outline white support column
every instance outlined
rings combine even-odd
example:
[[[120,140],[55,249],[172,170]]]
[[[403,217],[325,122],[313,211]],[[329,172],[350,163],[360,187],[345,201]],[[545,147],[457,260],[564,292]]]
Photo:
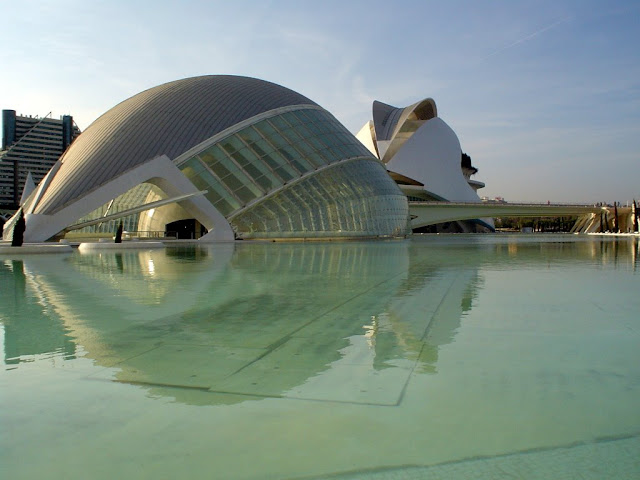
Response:
[[[26,224],[25,241],[30,242],[38,242],[45,241],[74,223],[87,214],[141,183],[147,182],[154,184],[163,190],[168,196],[176,196],[198,192],[197,188],[189,181],[167,156],[163,155],[137,166],[106,183],[52,215],[30,214],[25,215]],[[225,217],[204,198],[200,197],[194,197],[178,202],[182,206],[211,232],[202,239],[209,242],[222,242],[234,240],[234,233]]]

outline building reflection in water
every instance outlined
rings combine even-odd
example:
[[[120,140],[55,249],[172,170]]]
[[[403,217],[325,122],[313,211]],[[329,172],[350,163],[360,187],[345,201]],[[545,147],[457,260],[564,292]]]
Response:
[[[54,358],[58,357],[69,360],[75,358],[76,345],[61,317],[54,312],[46,293],[38,287],[39,283],[37,278],[40,274],[28,268],[28,259],[0,260],[0,317],[4,330],[4,363],[11,366],[24,362],[32,362],[40,358]]]
[[[169,396],[180,402],[199,404],[228,403],[273,397],[286,397],[388,405],[397,404],[410,374],[437,374],[439,348],[451,342],[483,285],[481,266],[488,265],[514,269],[513,261],[531,266],[543,262],[615,262],[619,266],[637,265],[638,241],[589,241],[572,247],[562,242],[494,242],[425,244],[415,241],[299,244],[254,243],[84,255],[31,257],[20,260],[4,260],[0,263],[1,291],[0,317],[4,326],[4,363],[10,367],[46,355],[71,361],[81,345],[83,355],[93,361],[92,378],[142,385],[153,395]]]

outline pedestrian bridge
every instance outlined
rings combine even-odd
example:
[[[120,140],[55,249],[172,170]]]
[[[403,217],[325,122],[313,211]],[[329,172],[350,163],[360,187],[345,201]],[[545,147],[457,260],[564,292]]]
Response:
[[[492,217],[550,217],[577,216],[609,210],[606,206],[565,204],[492,203],[432,202],[417,202],[409,201],[410,220],[412,229],[435,224],[454,221]]]

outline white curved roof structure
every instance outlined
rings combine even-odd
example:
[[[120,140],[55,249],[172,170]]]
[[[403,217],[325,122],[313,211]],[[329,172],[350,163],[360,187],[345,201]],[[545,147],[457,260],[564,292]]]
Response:
[[[387,163],[402,146],[407,139],[426,121],[437,116],[437,108],[435,103],[432,98],[428,98],[404,108],[399,108],[388,105],[378,101],[374,101],[373,106],[373,122],[378,152],[382,161]]]
[[[479,198],[475,191],[469,185],[461,170],[460,163],[461,149],[457,134],[441,119],[437,117],[427,121],[416,130],[410,137],[403,141],[402,147],[387,162],[388,169],[419,181],[430,194],[449,201],[480,202]]]
[[[358,139],[385,164],[392,177],[400,184],[407,195],[439,200],[465,202],[481,202],[476,190],[483,187],[483,183],[468,178],[476,171],[473,167],[464,172],[461,163],[462,150],[457,135],[438,115],[437,107],[433,99],[427,98],[407,107],[399,108],[377,101],[373,102],[373,120],[364,125],[357,135]],[[488,227],[493,228],[492,220],[483,218]]]
[[[282,86],[254,78],[225,75],[210,75],[173,81],[144,91],[118,104],[93,122],[61,158],[61,167],[33,212],[37,214],[51,214],[101,184],[136,166],[161,155],[173,159],[216,134],[242,121],[264,112],[292,105],[317,105],[311,100]]]

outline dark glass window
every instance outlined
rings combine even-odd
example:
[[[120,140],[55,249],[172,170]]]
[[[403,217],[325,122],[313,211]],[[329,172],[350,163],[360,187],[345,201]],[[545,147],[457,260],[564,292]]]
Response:
[[[290,125],[280,116],[274,116],[276,117],[271,117],[269,120],[272,125],[273,125],[278,129],[282,131],[286,130],[290,128]]]
[[[287,122],[291,125],[295,127],[297,125],[301,123],[294,113],[291,112],[287,112],[282,115]]]
[[[255,131],[252,127],[248,127],[237,134],[248,144],[251,144],[260,140],[262,140],[262,138],[257,131]]]

